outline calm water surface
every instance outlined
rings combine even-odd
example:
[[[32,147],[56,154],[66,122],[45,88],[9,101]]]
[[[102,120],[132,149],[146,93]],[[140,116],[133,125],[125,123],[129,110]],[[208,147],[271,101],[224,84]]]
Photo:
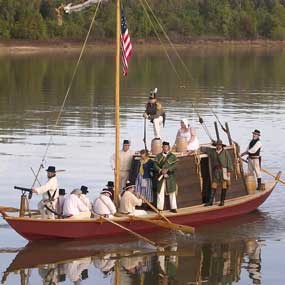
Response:
[[[177,235],[170,232],[148,235],[149,239],[169,245],[157,253],[146,245],[129,237],[119,241],[110,239],[95,243],[91,241],[81,242],[64,242],[52,244],[29,244],[9,228],[0,217],[0,270],[3,284],[19,284],[24,281],[28,284],[113,284],[119,280],[122,284],[283,284],[283,254],[285,250],[285,233],[284,186],[279,185],[269,199],[254,213],[228,221],[199,228],[194,238]],[[91,199],[95,198],[107,181],[113,179],[109,159],[114,150],[114,91],[113,58],[111,54],[89,55],[85,57],[80,67],[58,127],[53,127],[71,77],[77,55],[68,55],[0,57],[0,174],[0,205],[19,206],[20,193],[13,189],[14,185],[30,187],[33,181],[32,167],[36,172],[43,157],[50,134],[53,141],[43,165],[53,165],[66,171],[59,174],[60,186],[69,190],[84,184],[89,186]],[[217,114],[222,122],[228,121],[234,139],[239,141],[242,149],[246,148],[253,129],[260,129],[262,133],[263,151],[263,167],[273,172],[285,169],[285,155],[284,151],[285,129],[283,110],[285,105],[284,89],[285,85],[285,53],[268,51],[202,51],[184,52],[183,59],[192,73],[192,81],[187,81],[183,69],[176,65],[182,80],[178,80],[163,54],[142,54],[132,58],[128,79],[122,81],[121,112],[121,139],[130,139],[135,150],[143,148],[143,125],[142,114],[150,89],[158,86],[160,99],[167,112],[166,127],[163,131],[163,138],[173,142],[181,118],[188,118],[196,128],[201,142],[208,142],[209,138],[199,124],[192,103],[200,114],[214,137],[213,122],[215,118],[211,109]],[[153,134],[149,124],[147,134],[149,142]],[[33,197],[31,207],[35,208],[39,198]],[[45,172],[40,175],[40,181],[45,182]],[[7,273],[18,269],[16,273]]]

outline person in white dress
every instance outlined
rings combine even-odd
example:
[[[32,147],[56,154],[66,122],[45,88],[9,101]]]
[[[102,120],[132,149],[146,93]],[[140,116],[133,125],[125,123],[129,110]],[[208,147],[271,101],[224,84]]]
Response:
[[[80,189],[74,189],[71,193],[71,194],[66,197],[65,200],[63,208],[63,215],[65,218],[74,219],[81,219],[90,218],[91,214],[90,210],[83,203],[80,199],[80,194],[81,196],[82,192]]]
[[[104,188],[106,189],[103,189],[99,196],[99,197],[96,198],[93,204],[93,213],[95,218],[100,218],[98,217],[103,216],[107,218],[112,218],[113,216],[116,212],[116,206],[115,206],[113,201],[112,201],[111,197],[113,197],[113,193],[111,190]]]
[[[130,149],[130,141],[128,140],[124,140],[123,143],[123,147],[119,154],[120,170],[120,178],[119,185],[120,193],[125,186],[126,186],[126,182],[129,178],[129,175],[133,158],[135,152]],[[114,154],[111,158],[111,165],[113,172],[115,169],[115,156]]]
[[[192,152],[190,151],[195,151],[199,149],[199,141],[196,132],[195,128],[191,127],[190,126],[189,121],[186,119],[182,119],[180,123],[180,128],[177,133],[176,137],[176,141],[175,144],[177,144],[177,141],[180,139],[185,139],[187,142],[187,151]]]
[[[82,185],[80,189],[82,191],[82,195],[80,195],[80,197],[81,201],[85,204],[90,211],[92,210],[92,204],[88,196],[87,197],[87,193],[89,193],[88,188],[87,186]]]
[[[134,207],[138,206],[142,206],[143,200],[137,197],[136,193],[135,195],[135,185],[129,182],[127,182],[127,184],[122,193],[121,196],[119,211],[121,214],[134,215],[134,216],[147,215],[147,212],[144,210],[139,210]]]
[[[47,170],[46,169],[47,172],[48,182],[45,184],[41,186],[36,188],[32,188],[32,192],[38,195],[42,194],[42,199],[38,204],[38,208],[40,212],[43,219],[47,218],[50,219],[55,219],[55,214],[51,211],[54,211],[55,212],[57,204],[57,200],[59,195],[58,190],[58,183],[56,175],[56,168],[53,166],[49,166]],[[52,210],[48,210],[47,207]]]

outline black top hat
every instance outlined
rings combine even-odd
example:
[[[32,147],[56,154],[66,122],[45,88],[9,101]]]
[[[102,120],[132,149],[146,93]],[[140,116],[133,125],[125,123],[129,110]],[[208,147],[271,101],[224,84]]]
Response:
[[[90,191],[88,191],[88,187],[83,185],[82,185],[80,189],[82,192],[82,194],[86,194]]]
[[[65,189],[59,189],[59,195],[65,195],[66,193],[65,194]]]
[[[123,140],[123,144],[125,145],[129,145],[130,143],[130,141],[128,140]]]
[[[131,181],[127,181],[126,184],[126,186],[122,189],[127,190],[132,187],[135,187],[135,184],[130,182]]]
[[[259,130],[255,129],[252,133],[253,134],[260,136],[261,134]]]
[[[164,146],[165,145],[169,146],[170,145],[169,142],[163,141],[162,145]]]
[[[112,181],[108,181],[106,186],[109,187],[114,187],[114,182]]]
[[[56,171],[56,170],[55,166],[47,166],[49,167],[45,170],[48,172],[52,172],[55,173]]]

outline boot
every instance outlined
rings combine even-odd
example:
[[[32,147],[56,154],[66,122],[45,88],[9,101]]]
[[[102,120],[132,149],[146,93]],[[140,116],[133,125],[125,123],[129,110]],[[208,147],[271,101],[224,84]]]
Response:
[[[210,198],[209,201],[204,205],[207,206],[212,206],[213,205],[214,197],[215,199],[216,189],[212,189],[211,192]]]
[[[257,189],[255,190],[261,190],[261,178],[257,178]]]
[[[221,195],[221,199],[219,205],[220,206],[224,206],[224,202],[226,195],[226,189],[222,189]]]

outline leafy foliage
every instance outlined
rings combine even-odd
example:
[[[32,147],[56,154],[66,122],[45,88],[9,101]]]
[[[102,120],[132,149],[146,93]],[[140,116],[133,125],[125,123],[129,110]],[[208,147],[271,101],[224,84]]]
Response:
[[[142,39],[150,39],[156,36],[148,17],[150,17],[158,31],[158,26],[152,13],[148,10],[149,16],[146,15],[141,3],[145,6],[149,5],[167,32],[173,39],[182,40],[189,40],[199,37],[214,37],[230,39],[248,39],[265,38],[282,41],[285,37],[285,0],[280,0],[162,0],[123,0],[131,34],[133,38]],[[85,36],[96,7],[94,6],[77,13],[67,14],[62,13],[62,25],[59,24],[59,17],[56,10],[60,5],[72,2],[76,4],[83,0],[0,0],[0,39],[80,39]],[[115,30],[115,1],[110,0],[102,3],[91,38],[105,40],[114,38]]]

